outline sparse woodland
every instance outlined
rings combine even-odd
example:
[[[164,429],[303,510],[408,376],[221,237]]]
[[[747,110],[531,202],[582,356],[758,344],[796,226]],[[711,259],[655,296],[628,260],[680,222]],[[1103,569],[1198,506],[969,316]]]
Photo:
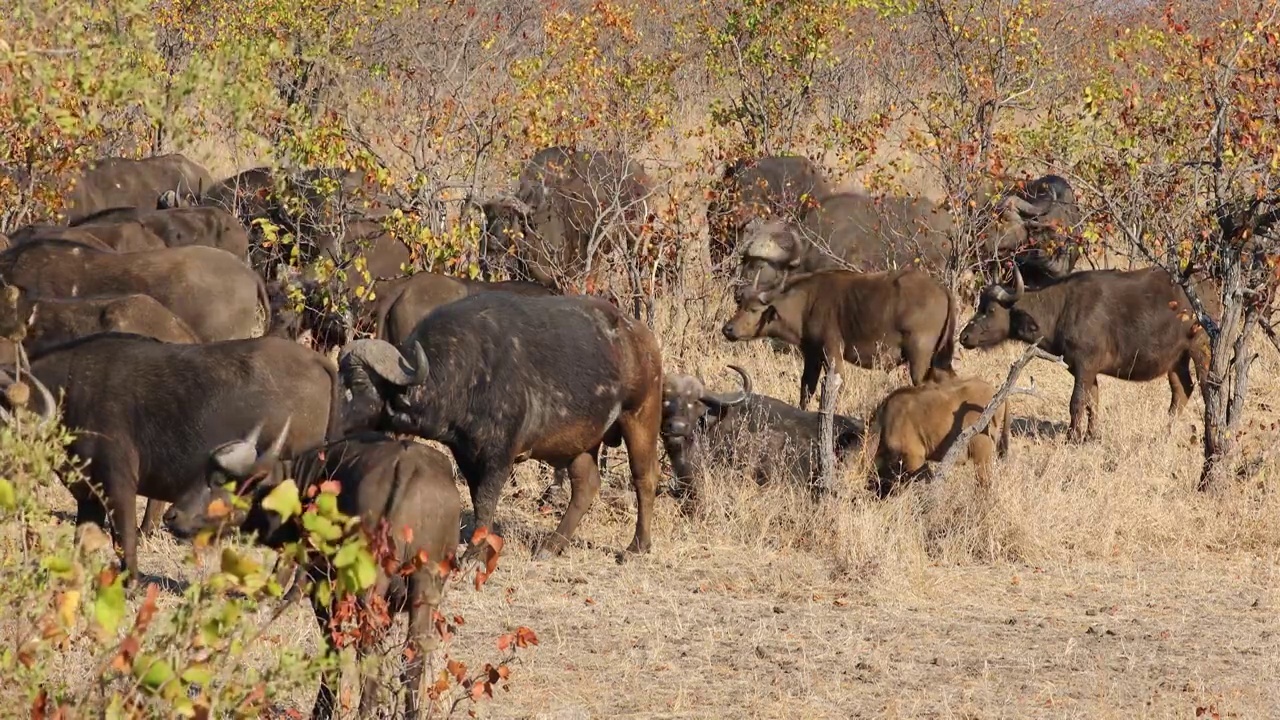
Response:
[[[990,277],[979,237],[987,216],[967,200],[994,177],[1017,181],[1053,173],[1070,180],[1085,219],[1073,236],[1084,256],[1076,270],[1162,266],[1178,277],[1212,276],[1212,298],[1185,282],[1212,357],[1185,413],[1169,420],[1165,382],[1101,381],[1100,440],[1068,444],[1065,430],[1072,380],[1066,369],[1034,358],[1020,372],[1036,393],[1011,397],[1012,449],[984,487],[964,464],[883,500],[867,488],[870,458],[855,456],[838,466],[834,491],[818,499],[794,483],[756,483],[770,468],[715,466],[702,475],[695,510],[658,497],[652,554],[616,562],[634,523],[635,507],[598,500],[563,557],[534,563],[530,550],[553,525],[541,495],[552,473],[537,463],[521,464],[500,505],[500,560],[478,576],[454,572],[435,624],[442,640],[430,670],[431,717],[1272,717],[1280,715],[1280,500],[1280,297],[1280,2],[1063,0],[710,0],[698,3],[598,0],[316,0],[307,4],[260,0],[22,0],[0,18],[0,234],[57,217],[71,181],[87,159],[181,152],[222,178],[255,166],[362,171],[390,200],[381,222],[411,249],[410,269],[476,278],[481,271],[479,200],[509,191],[532,154],[557,144],[622,152],[642,161],[652,186],[641,231],[596,253],[569,290],[605,296],[655,329],[666,372],[694,373],[714,389],[736,388],[728,362],[750,369],[757,391],[794,403],[800,356],[763,342],[727,343],[719,330],[734,310],[727,274],[712,268],[708,248],[708,189],[727,163],[742,157],[801,154],[822,166],[834,188],[929,199],[952,217],[951,255],[937,276],[956,296],[962,326]],[[0,718],[301,717],[310,711],[324,644],[306,602],[283,603],[275,554],[234,539],[183,544],[160,532],[142,542],[143,583],[126,591],[102,533],[75,533],[74,503],[63,486],[68,430],[37,426],[21,414],[0,433]],[[835,411],[864,419],[907,373],[845,367]],[[321,543],[341,563],[329,593],[363,591],[385,551],[376,538]],[[1011,343],[993,350],[959,350],[956,369],[999,386],[1026,347]],[[351,643],[382,642],[387,615],[352,603],[331,629]],[[631,491],[622,449],[605,453],[604,484]],[[281,256],[302,263],[279,227],[259,229]],[[306,510],[316,528],[346,523],[318,503]],[[331,262],[320,273],[363,273]]]

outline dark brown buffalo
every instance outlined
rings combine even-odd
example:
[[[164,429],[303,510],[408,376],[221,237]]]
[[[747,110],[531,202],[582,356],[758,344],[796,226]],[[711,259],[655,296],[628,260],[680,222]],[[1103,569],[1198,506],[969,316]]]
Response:
[[[419,322],[435,309],[448,303],[483,292],[505,292],[534,297],[543,297],[553,294],[552,290],[538,283],[519,281],[486,282],[448,276],[434,273],[420,272],[411,276],[399,285],[390,302],[383,302],[379,307],[377,317],[376,336],[398,346],[408,338]]]
[[[1132,381],[1147,381],[1167,375],[1172,393],[1170,416],[1178,415],[1185,405],[1194,386],[1192,369],[1202,383],[1209,363],[1208,341],[1202,329],[1186,314],[1191,307],[1184,291],[1165,270],[1156,267],[1132,271],[1101,270],[1077,273],[1038,290],[1027,290],[1017,269],[1013,291],[994,284],[983,289],[977,312],[960,333],[960,343],[967,348],[991,348],[1009,340],[1038,344],[1044,351],[1062,356],[1075,380],[1070,406],[1072,441],[1086,440],[1083,424],[1088,413],[1088,439],[1096,438],[1097,375],[1104,375]]]
[[[280,436],[291,418],[284,446],[291,455],[318,446],[342,432],[340,391],[333,363],[322,355],[282,338],[259,338],[191,345],[172,344],[141,336],[118,333],[100,333],[55,346],[31,358],[31,373],[58,397],[62,393],[61,422],[76,434],[69,454],[88,465],[86,480],[69,487],[77,503],[77,526],[90,522],[110,527],[132,581],[137,579],[136,496],[174,503],[205,487],[209,449],[242,437],[258,424],[272,437]]]
[[[996,390],[990,383],[975,377],[945,379],[916,386],[901,387],[891,392],[877,407],[867,444],[874,452],[879,495],[885,498],[900,478],[912,478],[925,470],[927,461],[940,462],[964,429],[975,422],[995,396]],[[975,465],[979,481],[985,483],[990,481],[994,458],[1007,456],[1009,444],[1008,402],[998,409],[985,429],[971,438],[966,449],[967,456]]]
[[[1015,184],[1006,192],[992,195],[988,203],[996,212],[996,221],[988,232],[988,249],[996,261],[1012,258],[1030,287],[1039,287],[1071,273],[1081,256],[1079,245],[1072,240],[1082,221],[1082,213],[1076,201],[1073,188],[1064,178],[1051,174]]]
[[[68,298],[105,295],[144,294],[157,300],[185,322],[203,342],[251,337],[259,326],[268,327],[269,305],[263,280],[240,260],[225,251],[201,246],[173,248],[126,254],[103,251],[60,240],[43,240],[18,246],[0,254],[0,275],[7,283],[20,286],[37,296]]]
[[[721,331],[730,342],[772,337],[799,348],[804,358],[799,407],[805,409],[817,386],[821,369],[839,373],[844,361],[865,368],[908,365],[912,384],[919,385],[930,377],[951,377],[954,350],[955,312],[953,296],[939,282],[923,272],[912,270],[872,273],[831,270],[791,276],[781,288],[748,295]]]
[[[491,198],[481,206],[485,219],[483,258],[487,275],[505,266],[515,279],[533,280],[556,289],[576,287],[586,279],[588,264],[593,271],[601,266],[603,255],[613,247],[626,247],[628,233],[638,233],[648,214],[647,199],[651,192],[650,182],[640,163],[618,152],[554,147],[537,152],[520,174],[515,195]]]
[[[112,226],[137,223],[161,239],[163,246],[174,247],[201,245],[223,249],[242,259],[247,258],[249,243],[247,231],[232,214],[218,207],[184,207],[166,210],[143,208],[115,208],[90,215],[71,226],[96,234],[104,232]]]
[[[236,511],[228,521],[242,532],[256,534],[258,542],[278,550],[303,539],[304,533],[297,515],[283,523],[279,514],[262,507],[267,496],[287,477],[296,481],[299,502],[306,502],[319,482],[338,480],[338,510],[351,517],[360,517],[366,530],[375,536],[384,520],[397,567],[416,562],[419,568],[405,576],[387,573],[380,564],[372,593],[386,599],[389,613],[408,613],[403,682],[406,690],[404,718],[419,718],[422,675],[438,642],[433,618],[444,594],[444,578],[436,569],[453,555],[459,537],[461,504],[447,456],[417,442],[398,440],[378,434],[356,435],[300,454],[285,466],[271,450],[259,456],[256,439],[237,440],[214,449],[210,457],[210,487],[165,514],[166,526],[179,537],[190,537],[203,528],[216,527],[229,518],[209,518],[204,512],[211,502],[219,499],[229,508],[233,502],[222,485],[230,480],[251,500],[247,512]],[[312,717],[326,719],[334,715],[338,673],[332,670],[323,674]],[[328,626],[336,611],[337,596],[327,605],[312,597],[313,610],[331,654],[339,653]],[[360,698],[359,717],[373,717],[377,707],[377,677],[370,675]],[[314,582],[328,582],[333,572],[326,559],[320,556],[306,567]],[[369,645],[364,643],[358,651],[362,658]]]
[[[630,320],[609,302],[589,297],[520,297],[508,292],[481,293],[441,306],[422,321],[402,346],[413,349],[407,359],[396,347],[382,340],[358,340],[343,350],[339,362],[351,403],[352,426],[413,434],[448,446],[469,486],[478,527],[492,528],[500,495],[514,464],[531,459],[568,469],[572,482],[571,501],[555,533],[544,542],[540,555],[547,556],[561,552],[599,491],[598,456],[601,444],[619,437],[626,443],[637,501],[637,529],[628,551],[647,552],[650,546],[650,526],[658,477],[658,441],[661,416],[662,370],[658,341],[642,322]],[[481,543],[468,550],[467,559],[474,559],[484,551]]]
[[[115,296],[68,298],[35,298],[17,286],[6,286],[0,303],[0,364],[7,367],[17,362],[17,348],[13,338],[22,336],[22,345],[28,353],[35,354],[71,340],[101,332],[122,332],[152,337],[165,342],[192,344],[200,341],[186,324],[161,304],[149,296],[136,294]],[[145,535],[151,534],[164,504],[151,501],[147,505],[140,531]]]
[[[198,194],[213,183],[208,171],[182,155],[175,153],[136,160],[116,157],[105,158],[92,162],[65,197],[67,222],[74,222],[88,215],[112,208],[125,207],[153,207],[159,195],[169,190]]]
[[[736,463],[744,463],[754,467],[757,482],[763,483],[772,476],[786,476],[799,485],[816,480],[820,413],[804,411],[773,397],[753,393],[751,380],[746,371],[735,365],[728,365],[742,378],[743,390],[731,393],[710,392],[698,378],[685,374],[668,374],[664,381],[662,440],[675,474],[677,496],[683,496],[693,491],[695,475],[709,468],[721,470]],[[863,439],[863,422],[837,413],[834,417],[834,445],[837,459],[843,459],[850,451],[860,447]]]
[[[801,156],[783,155],[739,160],[728,165],[712,187],[707,210],[707,221],[710,238],[709,250],[711,263],[718,268],[726,259],[736,256],[748,223],[753,219],[800,218],[812,200],[830,194],[827,181],[821,169],[809,159]]]
[[[12,236],[12,245],[16,246],[46,240],[62,240],[102,250],[129,253],[160,249],[166,247],[165,241],[140,223],[131,221],[85,227],[44,224],[29,225],[16,230]]]

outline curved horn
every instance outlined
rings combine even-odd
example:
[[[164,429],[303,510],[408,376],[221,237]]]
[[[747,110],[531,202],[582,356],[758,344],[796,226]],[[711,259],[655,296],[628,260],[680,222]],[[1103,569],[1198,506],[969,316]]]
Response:
[[[1047,208],[1038,205],[1016,194],[1010,194],[1006,199],[1008,204],[1015,209],[1020,215],[1028,217],[1037,217],[1047,212]]]
[[[243,440],[244,443],[255,448],[255,458],[256,456],[256,447],[264,427],[265,421],[259,421],[252,429],[249,434]]]
[[[1011,297],[1011,302],[1015,302],[1023,297],[1025,290],[1025,284],[1018,265],[1014,262],[1014,280],[1015,288]]]
[[[718,405],[724,407],[730,407],[738,405],[746,401],[751,393],[752,383],[750,378],[746,371],[739,366],[730,364],[728,367],[738,373],[741,379],[743,388],[733,393],[709,393],[703,396],[702,401],[709,405]]]
[[[347,345],[339,359],[340,367],[347,367],[354,363],[362,366],[388,382],[402,387],[407,386],[420,385],[426,382],[430,369],[428,360],[420,342],[414,340],[414,358],[412,362],[405,358],[395,346],[383,340],[371,339],[359,339]]]
[[[211,460],[227,477],[236,478],[243,478],[251,473],[258,456],[256,446],[244,440],[235,440],[219,446],[212,451],[210,455]]]
[[[791,254],[769,234],[757,234],[745,247],[743,253],[743,261],[755,259],[774,264],[787,263],[792,260]]]
[[[40,398],[41,407],[38,413],[40,419],[37,427],[44,428],[56,418],[56,402],[49,388],[34,375],[29,373],[29,380],[34,386]]]
[[[257,463],[272,463],[279,458],[286,442],[291,425],[292,419],[291,413],[287,418],[280,432],[272,444],[263,455],[257,458]]]

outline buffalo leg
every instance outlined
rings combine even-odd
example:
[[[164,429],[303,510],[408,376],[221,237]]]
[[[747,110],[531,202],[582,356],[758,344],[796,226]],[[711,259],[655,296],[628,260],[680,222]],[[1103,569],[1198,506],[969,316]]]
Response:
[[[626,446],[633,485],[636,495],[637,521],[636,535],[626,550],[633,553],[648,553],[651,543],[650,528],[657,487],[660,475],[658,449],[661,418],[661,394],[655,391],[634,412],[623,415],[619,420]]]
[[[825,365],[824,352],[822,346],[805,346],[802,348],[803,360],[799,405],[801,410],[807,410],[809,401],[816,391],[821,371]]]
[[[1171,401],[1169,409],[1169,415],[1174,418],[1181,413],[1187,403],[1194,388],[1191,373],[1189,358],[1183,358],[1178,361],[1173,369],[1169,372],[1168,377],[1171,393]]]
[[[599,493],[601,481],[598,468],[597,449],[591,452],[581,454],[573,460],[568,469],[571,485],[571,495],[569,504],[556,530],[544,542],[538,553],[538,559],[545,559],[560,554],[574,533],[582,518]]]
[[[437,638],[433,618],[441,600],[443,589],[443,580],[431,570],[427,572],[418,571],[409,580],[408,595],[410,603],[404,667],[402,682],[405,692],[405,718],[415,720],[422,716],[421,696],[423,676],[431,655],[437,647]]]
[[[468,482],[475,518],[474,527],[478,531],[482,528],[487,531],[493,531],[497,506],[504,486],[512,472],[512,464],[509,458],[504,461],[491,458],[486,458],[467,463],[461,471]],[[460,561],[464,565],[487,562],[490,545],[484,542],[469,545]]]
[[[90,466],[89,484],[92,492],[101,492],[113,540],[117,545],[121,556],[123,567],[128,573],[124,583],[129,586],[136,582],[138,573],[137,554],[137,540],[138,534],[136,504],[137,478],[137,467],[136,456],[119,447],[103,443],[94,448],[98,451],[87,456],[95,457]]]
[[[997,453],[996,444],[990,436],[984,433],[978,433],[971,438],[967,449],[968,457],[975,466],[975,473],[980,486],[989,486],[994,459]]]
[[[1084,430],[1092,389],[1096,383],[1096,373],[1084,371],[1077,371],[1070,401],[1070,430],[1068,436],[1069,441],[1078,443],[1083,441],[1085,436]]]
[[[1099,435],[1098,428],[1100,423],[1096,422],[1100,412],[1100,388],[1095,375],[1089,389],[1087,409],[1088,411],[1088,426],[1086,436],[1087,440],[1094,441],[1099,439]]]
[[[909,344],[904,353],[904,359],[907,363],[910,380],[913,386],[920,386],[929,374],[933,361],[934,345],[933,341],[922,342],[920,337],[913,335]]]
[[[153,534],[158,518],[162,516],[167,504],[160,500],[149,499],[146,506],[140,527],[140,533],[144,536],[149,536]]]

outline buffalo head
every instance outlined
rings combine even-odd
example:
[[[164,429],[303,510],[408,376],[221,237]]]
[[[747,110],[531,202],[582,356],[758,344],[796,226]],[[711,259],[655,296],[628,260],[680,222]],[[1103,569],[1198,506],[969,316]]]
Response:
[[[339,356],[339,369],[346,395],[346,427],[351,430],[367,430],[380,429],[389,423],[395,427],[404,427],[411,422],[407,416],[409,405],[408,391],[426,383],[430,372],[430,365],[421,344],[415,341],[413,360],[408,359],[392,344],[382,340],[360,339],[345,345]]]
[[[1038,323],[1029,313],[1017,306],[1026,291],[1021,273],[1015,264],[1014,271],[1014,288],[1012,292],[997,284],[988,285],[981,294],[977,312],[961,331],[959,339],[964,348],[992,347],[1010,339],[1035,342],[1040,339]]]
[[[261,541],[270,545],[277,539],[284,521],[277,513],[264,510],[261,503],[283,480],[285,474],[278,462],[291,425],[290,417],[273,443],[261,455],[257,448],[263,427],[263,422],[254,427],[246,437],[225,443],[213,449],[209,454],[205,484],[198,487],[179,502],[172,504],[163,516],[165,526],[178,538],[188,539],[203,530],[226,526],[245,532],[256,532]],[[233,494],[250,500],[248,509],[239,509],[233,501]]]
[[[533,234],[531,217],[534,211],[533,207],[516,197],[504,194],[493,197],[478,206],[484,217],[481,239],[481,255],[491,276],[496,268],[508,267],[511,250],[527,237]],[[475,205],[474,201],[469,201],[471,205]]]
[[[743,390],[731,393],[710,393],[698,378],[691,375],[675,373],[667,375],[664,381],[662,426],[661,431],[665,439],[686,442],[704,417],[710,414],[713,420],[717,419],[723,410],[745,402],[751,391],[751,380],[743,369],[735,365],[728,365],[741,376]]]
[[[48,387],[30,372],[31,368],[30,363],[20,342],[14,341],[13,346],[16,357],[13,373],[0,369],[0,422],[7,425],[15,422],[16,408],[23,408],[36,413],[39,419],[37,427],[44,428],[56,419],[57,403]],[[33,387],[37,396],[36,402],[33,406],[31,395]]]
[[[741,304],[747,296],[758,291],[779,287],[785,282],[787,275],[801,265],[807,247],[798,228],[787,220],[762,220],[758,218],[750,221],[743,230],[745,238],[735,293],[735,300]]]
[[[800,343],[800,328],[797,319],[780,311],[779,306],[796,292],[794,285],[812,274],[802,273],[779,279],[780,285],[771,289],[742,294],[736,312],[722,328],[722,332],[726,339],[733,342],[770,337],[795,345]]]

